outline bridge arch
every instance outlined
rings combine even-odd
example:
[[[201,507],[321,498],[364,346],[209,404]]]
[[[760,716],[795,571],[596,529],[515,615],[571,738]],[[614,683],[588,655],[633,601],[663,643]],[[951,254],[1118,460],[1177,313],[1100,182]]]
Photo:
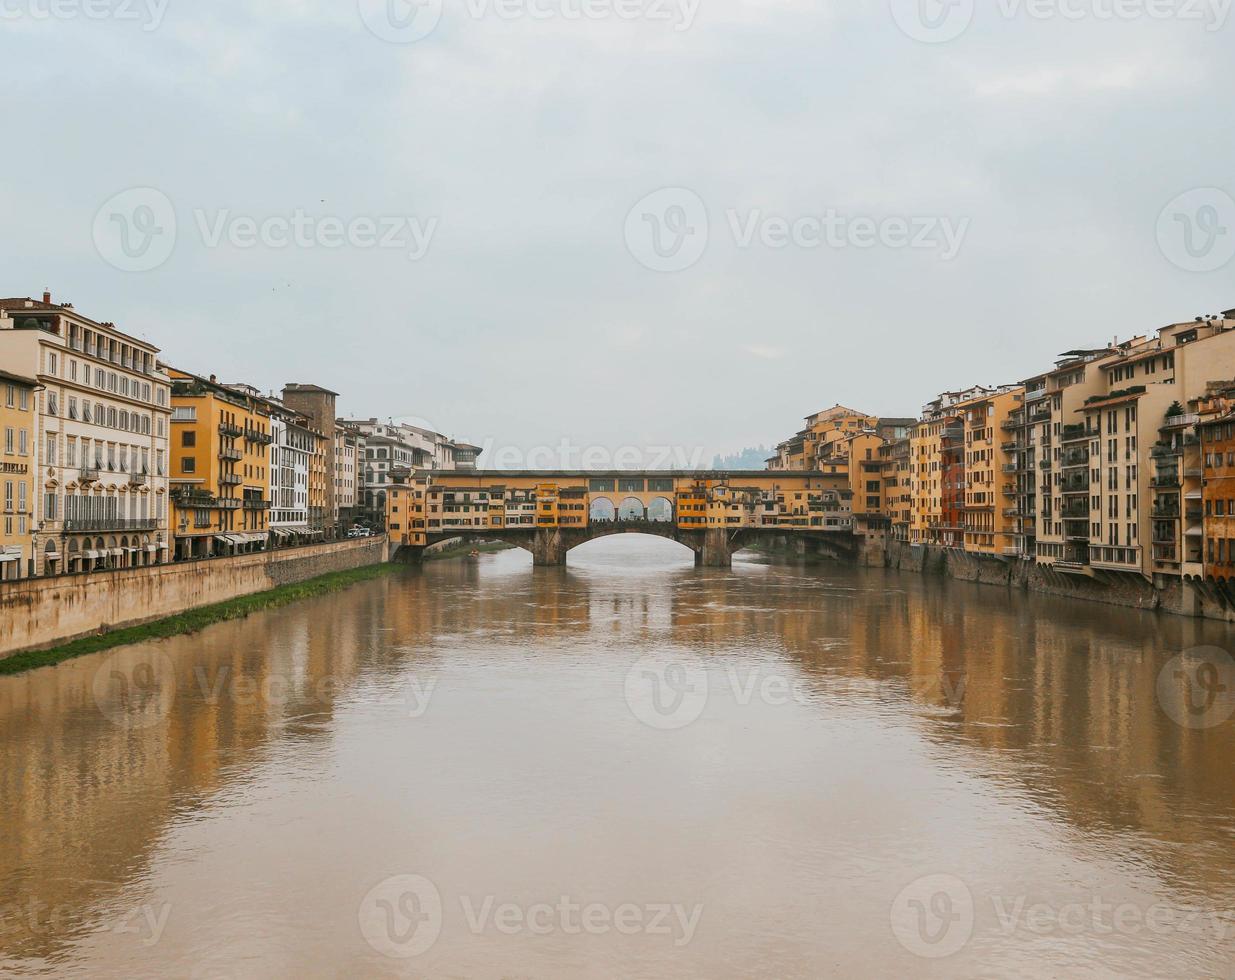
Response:
[[[639,498],[631,496],[623,499],[618,509],[618,521],[642,521],[646,519],[646,511],[643,503]]]
[[[674,521],[674,506],[671,500],[661,495],[652,499],[648,505],[646,513],[647,520],[656,523],[669,523]]]
[[[591,499],[589,510],[589,522],[614,522],[617,518],[617,509],[611,500],[602,496]]]

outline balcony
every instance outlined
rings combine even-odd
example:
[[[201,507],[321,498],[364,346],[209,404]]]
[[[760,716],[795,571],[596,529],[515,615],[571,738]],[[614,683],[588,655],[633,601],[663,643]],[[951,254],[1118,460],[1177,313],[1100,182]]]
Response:
[[[1061,440],[1063,443],[1083,441],[1098,433],[1088,431],[1083,424],[1069,424],[1062,427]]]
[[[1039,468],[1043,470],[1049,470],[1052,466],[1052,461],[1048,459],[1044,459],[1039,462]]]
[[[1158,519],[1178,519],[1180,515],[1180,511],[1177,505],[1174,507],[1154,507],[1151,511],[1151,517]]]
[[[232,461],[240,461],[243,457],[242,451],[238,449],[224,447],[218,453],[220,459]]]
[[[258,511],[270,510],[272,502],[258,499],[249,499],[247,498],[243,500],[243,507],[245,510]]]
[[[250,442],[263,445],[270,445],[273,441],[273,437],[269,434],[260,432],[253,429],[244,429],[243,434],[245,439]]]
[[[1060,512],[1063,519],[1083,519],[1088,520],[1090,513],[1089,503],[1072,501],[1064,504]]]
[[[1182,455],[1182,448],[1170,446],[1162,443],[1156,443],[1150,450],[1150,456],[1155,458],[1176,457]]]
[[[1171,474],[1167,475],[1162,475],[1154,476],[1150,481],[1151,488],[1178,488],[1180,485],[1180,480],[1178,474]]]
[[[243,479],[240,475],[232,473],[222,474],[219,478],[219,484],[227,486],[233,486],[241,484]]]
[[[1066,451],[1061,457],[1062,468],[1087,468],[1089,464],[1089,454],[1085,452]]]
[[[90,482],[97,481],[100,477],[101,465],[96,463],[91,465],[82,465],[79,470],[79,482]]]
[[[148,482],[148,474],[144,473],[133,472],[128,475],[128,482],[130,486],[145,486]]]
[[[243,436],[244,432],[243,427],[228,423],[220,423],[218,430],[221,435],[234,438]]]
[[[68,533],[101,532],[106,531],[153,531],[158,529],[158,518],[134,519],[96,518],[76,518],[64,521],[63,532]]]
[[[1020,468],[1017,464],[1009,463],[1001,465],[1001,471],[1006,474],[1016,474]]]
[[[1198,424],[1200,420],[1200,415],[1195,413],[1186,413],[1168,417],[1160,428],[1165,429],[1177,429],[1191,427]]]

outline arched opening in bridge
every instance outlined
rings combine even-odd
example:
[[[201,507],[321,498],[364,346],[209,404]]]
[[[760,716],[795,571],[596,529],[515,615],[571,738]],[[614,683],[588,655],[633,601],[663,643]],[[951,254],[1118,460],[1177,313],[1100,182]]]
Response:
[[[642,502],[638,498],[630,497],[623,500],[618,510],[618,521],[641,521],[645,519],[645,510]]]
[[[612,501],[603,497],[592,498],[589,510],[589,521],[594,522],[612,522],[616,520],[617,511]]]
[[[695,557],[691,548],[685,544],[662,536],[635,531],[628,531],[621,533],[612,533],[584,542],[569,550],[566,557],[567,566],[579,569],[620,573],[658,571],[677,572],[695,569]]]
[[[664,497],[657,497],[652,500],[647,509],[647,519],[652,522],[667,523],[672,522],[674,518],[674,510],[672,502]]]

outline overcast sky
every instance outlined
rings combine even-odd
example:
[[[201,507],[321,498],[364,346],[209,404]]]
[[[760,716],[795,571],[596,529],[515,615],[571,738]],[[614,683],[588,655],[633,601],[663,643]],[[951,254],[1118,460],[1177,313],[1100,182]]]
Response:
[[[709,454],[785,437],[811,412],[839,402],[874,413],[913,416],[938,389],[1013,381],[1046,367],[1057,352],[1235,306],[1235,90],[1230,69],[1235,29],[1226,0],[1063,0],[1059,4],[917,0],[459,0],[310,2],[306,0],[53,0],[0,0],[4,128],[3,295],[41,293],[159,344],[172,364],[269,389],[294,380],[339,390],[343,414],[418,417],[459,438],[499,446],[673,446]]]

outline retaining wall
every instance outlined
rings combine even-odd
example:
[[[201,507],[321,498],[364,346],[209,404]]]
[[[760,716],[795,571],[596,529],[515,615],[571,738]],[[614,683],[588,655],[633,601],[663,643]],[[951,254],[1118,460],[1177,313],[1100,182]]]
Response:
[[[19,650],[51,646],[110,628],[141,624],[199,607],[305,580],[328,573],[380,563],[388,559],[385,536],[317,544],[251,554],[138,568],[23,580],[0,583],[0,659]]]
[[[1061,573],[1033,562],[977,555],[930,545],[912,546],[890,539],[883,548],[883,565],[907,572],[942,574],[958,579],[1070,598],[1076,598],[1133,608],[1158,610],[1180,615],[1235,622],[1235,602],[1223,586],[1168,577],[1153,583],[1136,574],[1111,573],[1095,578]],[[867,564],[879,564],[874,554],[868,556]]]

